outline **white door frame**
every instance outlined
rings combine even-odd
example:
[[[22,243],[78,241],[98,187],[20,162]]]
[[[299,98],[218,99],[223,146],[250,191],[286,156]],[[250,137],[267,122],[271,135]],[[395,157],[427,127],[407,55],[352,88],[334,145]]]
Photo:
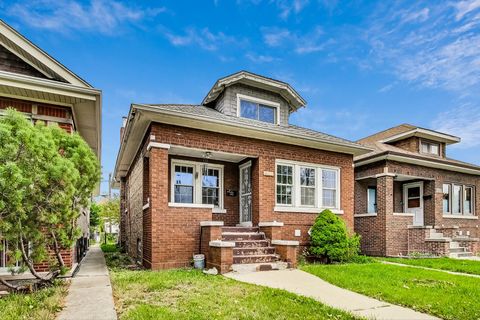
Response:
[[[251,188],[250,192],[250,196],[252,196],[252,173],[251,171],[252,163],[253,162],[249,161],[239,166],[239,225],[244,226],[252,226],[252,221],[242,221],[242,183],[241,178],[242,180],[242,174],[241,174],[243,169],[250,167],[250,184]],[[251,213],[250,211],[250,216],[252,219],[252,207],[250,207]]]
[[[403,185],[404,212],[407,213],[412,213],[414,214],[413,221],[413,225],[418,226],[423,226],[424,224],[424,201],[423,196],[424,184],[423,180],[418,182],[408,183]],[[420,191],[419,197],[420,203],[420,207],[418,208],[413,208],[413,210],[408,211],[408,189],[414,187],[419,187]]]

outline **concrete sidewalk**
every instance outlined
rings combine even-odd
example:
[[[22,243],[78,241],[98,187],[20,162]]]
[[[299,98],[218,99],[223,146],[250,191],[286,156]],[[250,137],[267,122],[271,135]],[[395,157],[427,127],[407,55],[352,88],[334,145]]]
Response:
[[[231,273],[225,274],[225,276],[239,281],[286,290],[296,294],[312,298],[320,302],[335,308],[347,311],[357,316],[373,319],[404,320],[408,319],[423,320],[433,320],[438,318],[409,309],[371,298],[365,296],[333,285],[315,276],[303,271],[295,269],[290,270],[243,273]]]
[[[57,319],[64,320],[116,320],[117,316],[115,311],[110,280],[103,253],[98,246],[92,246],[81,264],[79,272],[72,280],[66,300],[66,305]]]

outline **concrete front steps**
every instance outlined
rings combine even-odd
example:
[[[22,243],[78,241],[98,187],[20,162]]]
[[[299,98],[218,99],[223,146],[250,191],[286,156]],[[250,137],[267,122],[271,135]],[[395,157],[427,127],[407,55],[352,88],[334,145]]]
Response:
[[[270,240],[266,238],[265,234],[259,231],[259,227],[222,227],[222,241],[234,242],[235,246],[233,249],[233,270],[239,272],[250,270],[256,271],[263,270],[281,269],[283,267],[279,261],[279,255],[276,254],[275,248],[271,246]]]
[[[461,247],[459,242],[457,241],[451,241],[450,244],[449,253],[449,257],[452,258],[458,258],[469,257],[473,256],[473,253],[468,251],[466,247]]]
[[[449,242],[449,251],[448,256],[451,258],[458,258],[469,257],[473,256],[473,253],[468,251],[467,247],[462,247],[458,241],[455,241],[456,238],[445,237],[443,233],[443,232],[440,231],[436,229],[432,228],[430,231],[429,239],[432,240],[441,240]],[[463,239],[468,239],[468,237],[464,237]]]

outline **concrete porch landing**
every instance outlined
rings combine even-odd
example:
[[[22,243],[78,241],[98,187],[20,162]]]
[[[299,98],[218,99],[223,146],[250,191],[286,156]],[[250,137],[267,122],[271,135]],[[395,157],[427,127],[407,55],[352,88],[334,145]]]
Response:
[[[347,311],[357,316],[364,317],[371,319],[400,320],[412,319],[419,320],[439,320],[439,318],[418,312],[410,309],[374,299],[333,285],[315,276],[303,271],[295,269],[290,270],[257,272],[249,273],[228,273],[223,276],[240,281],[274,288],[283,289],[296,294],[312,298],[331,307]]]

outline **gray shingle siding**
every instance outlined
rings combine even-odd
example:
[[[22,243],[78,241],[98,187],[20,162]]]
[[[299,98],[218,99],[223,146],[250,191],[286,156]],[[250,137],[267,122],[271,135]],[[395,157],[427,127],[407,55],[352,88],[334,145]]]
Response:
[[[289,110],[288,103],[279,95],[275,93],[242,84],[235,84],[226,88],[221,96],[216,100],[215,105],[215,109],[224,114],[230,116],[237,117],[237,94],[241,94],[253,97],[278,103],[280,104],[280,114],[279,125],[288,125],[289,121]]]

